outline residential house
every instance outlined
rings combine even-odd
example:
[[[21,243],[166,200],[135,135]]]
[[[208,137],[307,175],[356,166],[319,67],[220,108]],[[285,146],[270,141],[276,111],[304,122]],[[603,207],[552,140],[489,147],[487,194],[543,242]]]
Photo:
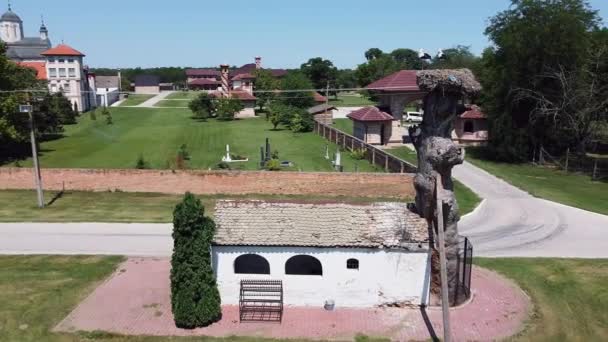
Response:
[[[214,214],[216,230],[212,246],[212,263],[216,276],[222,303],[238,305],[241,280],[282,280],[284,292],[283,301],[285,305],[311,306],[322,307],[326,301],[335,303],[335,307],[369,307],[399,305],[427,305],[429,301],[431,258],[428,229],[426,221],[408,210],[405,203],[379,203],[364,205],[328,203],[322,204],[224,200],[217,203]]]
[[[160,77],[156,75],[147,75],[143,74],[141,75],[136,75],[134,85],[136,94],[160,94]]]

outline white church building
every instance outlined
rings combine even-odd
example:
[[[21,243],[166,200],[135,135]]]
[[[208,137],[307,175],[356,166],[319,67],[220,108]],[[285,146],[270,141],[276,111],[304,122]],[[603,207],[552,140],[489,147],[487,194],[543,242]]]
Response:
[[[62,92],[71,102],[74,108],[83,111],[96,107],[95,76],[89,73],[84,61],[84,54],[65,44],[61,44],[53,48],[45,22],[41,23],[38,37],[25,37],[24,32],[23,21],[12,9],[9,4],[8,10],[0,18],[0,40],[6,44],[7,50],[6,54],[9,59],[21,65],[35,70],[39,79],[48,81],[48,88],[51,93]]]
[[[405,203],[344,204],[340,203],[318,204],[289,202],[243,201],[224,200],[217,203],[214,216],[216,231],[212,248],[212,260],[223,304],[239,304],[240,280],[281,280],[284,294],[283,301],[284,305],[323,307],[326,302],[335,303],[335,307],[367,307],[389,305],[427,305],[429,300],[430,262],[429,236],[426,221],[408,210]]]

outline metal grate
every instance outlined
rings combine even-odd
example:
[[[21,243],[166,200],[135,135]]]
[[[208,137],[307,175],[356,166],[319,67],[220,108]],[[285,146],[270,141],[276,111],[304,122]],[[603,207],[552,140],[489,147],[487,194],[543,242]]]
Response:
[[[283,313],[283,289],[281,280],[241,280],[240,285],[239,312],[241,322],[246,321],[268,321],[281,322]]]

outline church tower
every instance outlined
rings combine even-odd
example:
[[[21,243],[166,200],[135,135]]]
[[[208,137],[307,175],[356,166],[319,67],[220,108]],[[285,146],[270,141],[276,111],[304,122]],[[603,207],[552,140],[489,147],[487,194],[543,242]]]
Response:
[[[43,40],[48,40],[48,31],[46,27],[44,22],[44,18],[41,18],[41,22],[40,33],[40,39]]]
[[[7,43],[12,43],[20,41],[23,39],[23,23],[19,16],[14,13],[11,8],[10,2],[9,1],[8,11],[3,14],[0,18],[0,39]]]

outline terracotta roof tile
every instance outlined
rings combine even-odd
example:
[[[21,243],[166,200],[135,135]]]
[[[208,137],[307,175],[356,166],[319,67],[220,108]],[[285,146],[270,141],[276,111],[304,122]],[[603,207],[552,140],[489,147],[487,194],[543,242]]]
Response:
[[[185,72],[187,76],[213,76],[220,77],[221,75],[220,71],[215,69],[187,69]]]
[[[231,97],[234,98],[241,100],[247,101],[251,100],[252,101],[256,100],[257,98],[248,92],[247,91],[237,90],[231,90],[230,93]]]
[[[218,245],[292,246],[386,248],[406,248],[414,246],[418,249],[428,247],[425,243],[429,241],[428,230],[426,221],[408,210],[405,203],[377,203],[366,205],[332,203],[326,204],[255,201],[237,201],[223,200],[217,202],[214,216],[217,228],[213,242]]]
[[[483,119],[487,118],[486,114],[482,112],[479,106],[475,105],[468,105],[466,111],[460,115],[460,118],[471,119]]]
[[[348,114],[347,117],[353,120],[360,121],[392,121],[394,117],[382,111],[376,107],[365,107],[358,110],[356,110]]]
[[[365,87],[370,90],[397,91],[420,91],[417,82],[417,70],[401,70],[374,82]]]
[[[44,62],[17,62],[17,64],[23,67],[25,67],[30,68],[35,70],[37,74],[37,79],[42,80],[47,80],[46,63]]]
[[[80,52],[65,44],[60,44],[60,45],[42,52],[41,55],[50,56],[85,56],[84,54]]]
[[[216,80],[211,80],[203,78],[198,78],[200,79],[195,79],[188,83],[191,85],[217,85],[221,84],[221,82]]]
[[[313,97],[314,95],[314,101],[318,103],[323,103],[327,101],[327,98],[319,93],[318,92],[314,92]]]

